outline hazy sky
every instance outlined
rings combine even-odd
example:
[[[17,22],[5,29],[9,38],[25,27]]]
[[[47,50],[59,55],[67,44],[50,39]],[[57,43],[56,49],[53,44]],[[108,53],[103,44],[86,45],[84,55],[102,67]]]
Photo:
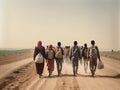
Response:
[[[91,40],[94,39],[99,47],[103,49],[120,49],[120,28],[119,21],[120,23],[119,17],[120,19],[119,14],[120,12],[118,2],[120,0],[0,0],[0,6],[3,8],[0,8],[0,16],[1,14],[0,21],[0,37],[1,35],[0,42],[0,48],[34,48],[34,47],[39,39],[43,42],[43,45],[51,44],[56,45],[57,41],[61,41],[63,46],[64,45],[73,45],[73,40],[77,40],[79,45],[83,45],[86,42],[89,46]]]

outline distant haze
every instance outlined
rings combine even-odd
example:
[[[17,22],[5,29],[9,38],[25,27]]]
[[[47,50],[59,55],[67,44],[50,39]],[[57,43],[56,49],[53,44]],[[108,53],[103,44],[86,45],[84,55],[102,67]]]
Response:
[[[41,40],[45,46],[51,44],[55,45],[56,46],[58,41],[62,41],[61,42],[63,46],[68,45],[73,45],[73,41],[76,40],[80,46],[86,43],[90,46],[90,41],[94,39],[96,41],[96,45],[102,50],[120,50],[120,4],[119,0],[0,0],[0,48],[34,48],[37,42],[37,41]]]

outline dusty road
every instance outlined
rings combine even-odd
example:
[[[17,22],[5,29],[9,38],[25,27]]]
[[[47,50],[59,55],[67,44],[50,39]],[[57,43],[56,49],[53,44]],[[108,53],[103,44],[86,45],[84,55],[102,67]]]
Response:
[[[54,71],[52,77],[50,78],[47,77],[48,75],[46,68],[45,66],[45,68],[43,76],[40,80],[37,75],[33,76],[33,79],[26,85],[19,90],[120,90],[120,61],[113,60],[107,59],[109,58],[102,57],[103,63],[104,61],[105,68],[101,70],[97,69],[95,77],[91,77],[91,75],[89,69],[87,73],[84,72],[83,65],[79,65],[79,69],[78,74],[75,78],[72,73],[72,68],[71,64],[68,64],[64,63],[63,66],[62,76],[58,77],[57,75],[56,66]],[[34,69],[35,71],[35,68]]]
[[[26,59],[18,61],[11,63],[3,65],[0,65],[0,79],[4,77],[8,74],[12,72],[14,70],[21,67],[22,66],[29,63],[33,61],[33,59],[31,58],[27,58],[29,59]]]

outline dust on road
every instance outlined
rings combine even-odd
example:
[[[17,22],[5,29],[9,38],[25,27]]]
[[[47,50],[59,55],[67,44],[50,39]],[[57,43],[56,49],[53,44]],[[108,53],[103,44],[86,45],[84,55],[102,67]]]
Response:
[[[79,65],[78,75],[75,78],[73,75],[72,70],[72,66],[73,65],[64,63],[63,66],[62,76],[58,77],[57,74],[56,67],[51,78],[48,78],[47,68],[45,67],[44,73],[42,78],[40,79],[36,74],[36,76],[30,84],[25,87],[21,87],[24,89],[22,90],[120,90],[119,83],[120,85],[120,62],[115,60],[108,60],[108,58],[102,57],[103,63],[104,61],[105,68],[101,70],[97,69],[95,77],[91,77],[91,72],[90,74],[89,68],[87,73],[85,73],[83,68],[83,64],[81,65]]]

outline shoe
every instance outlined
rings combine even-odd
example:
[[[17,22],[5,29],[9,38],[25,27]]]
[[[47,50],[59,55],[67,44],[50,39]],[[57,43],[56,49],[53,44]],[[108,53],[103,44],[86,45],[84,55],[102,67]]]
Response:
[[[43,76],[39,75],[39,79],[40,78]]]

